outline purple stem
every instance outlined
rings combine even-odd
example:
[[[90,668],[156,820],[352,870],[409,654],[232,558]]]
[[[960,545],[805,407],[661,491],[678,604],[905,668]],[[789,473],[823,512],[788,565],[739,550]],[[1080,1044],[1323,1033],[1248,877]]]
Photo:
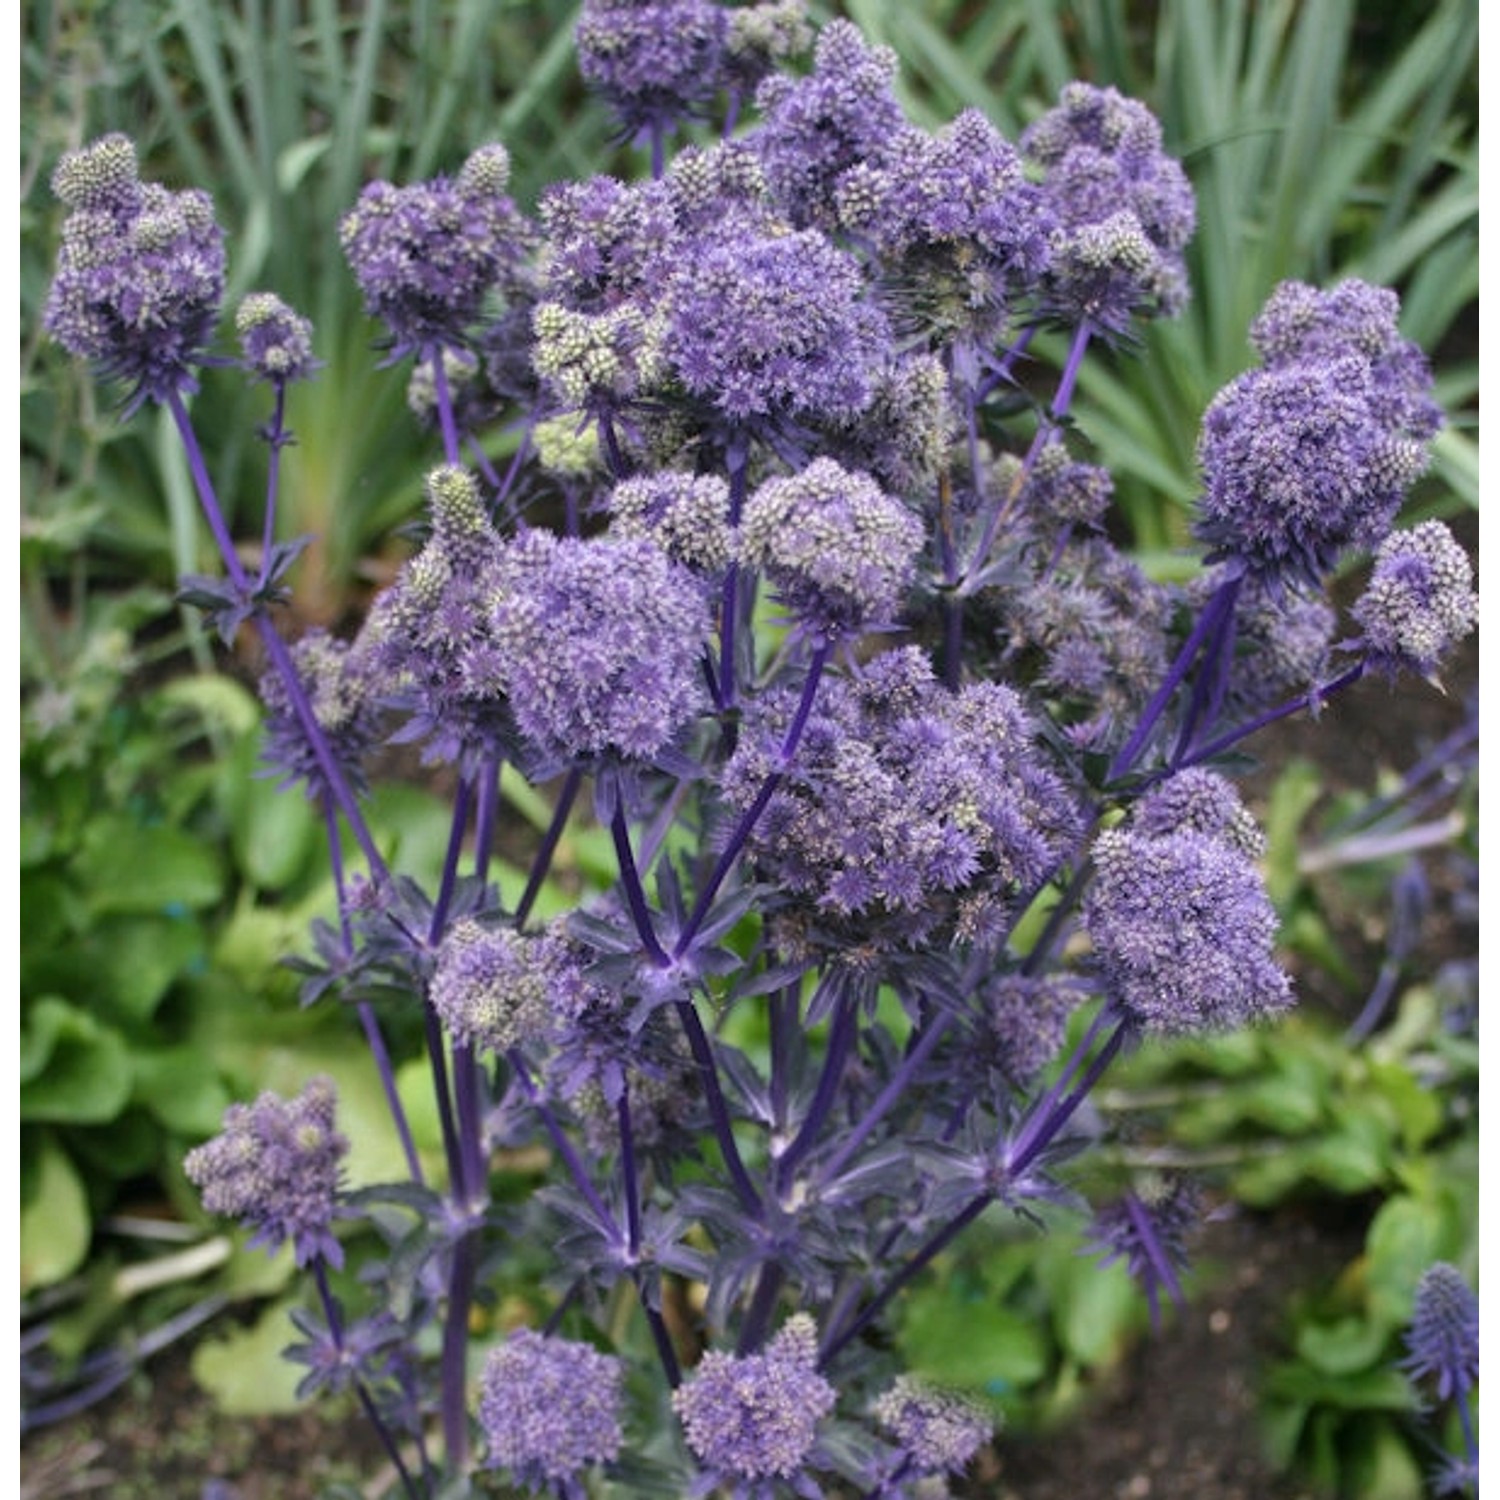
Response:
[[[646,953],[656,967],[665,970],[673,967],[673,960],[665,953],[656,934],[633,854],[622,801],[617,798],[611,821],[611,832],[616,852],[621,882],[631,917]]]
[[[258,582],[261,589],[267,584],[275,537],[279,487],[281,450],[285,444],[284,419],[286,384],[282,379],[274,382],[274,409],[272,419],[265,433],[269,448],[267,487],[262,546],[262,559]]]
[[[1027,1116],[1017,1137],[1006,1148],[1005,1167],[1010,1179],[1019,1179],[1056,1136],[1090,1092],[1118,1053],[1133,1026],[1128,1018],[1120,1017],[1097,1055],[1088,1065],[1076,1086],[1064,1096],[1061,1089],[1081,1060],[1085,1048],[1103,1019],[1115,1015],[1107,1005],[1076,1050],[1064,1073]]]
[[[469,1430],[466,1393],[467,1377],[468,1327],[476,1280],[479,1240],[471,1228],[463,1232],[454,1247],[448,1282],[448,1299],[444,1322],[440,1368],[442,1423],[448,1471],[462,1474],[468,1466]]]
[[[714,898],[740,855],[752,831],[792,761],[808,722],[819,683],[834,650],[834,642],[825,640],[819,643],[810,662],[798,706],[784,736],[775,765],[751,804],[746,810],[721,853],[714,869],[698,896],[693,910],[674,947],[673,960],[679,959],[688,951],[697,932],[708,914]]]
[[[257,610],[252,619],[316,759],[327,786],[366,857],[373,878],[383,883],[389,875],[314,711],[289,650],[269,618]],[[247,602],[254,593],[234,546],[181,395],[174,388],[166,398],[184,448],[199,500],[235,591]]]
[[[709,1108],[715,1135],[735,1189],[746,1212],[758,1219],[761,1211],[760,1197],[745,1167],[734,1138],[728,1108],[719,1083],[710,1041],[692,1000],[675,1001],[675,1007],[694,1056]]]
[[[638,1180],[634,1152],[634,1145],[629,1104],[628,1080],[622,1080],[617,1110],[623,1184],[626,1204],[628,1249],[633,1260],[639,1251],[641,1240],[641,1217]]]
[[[1020,472],[1005,493],[988,506],[988,517],[979,542],[969,561],[965,582],[969,584],[982,569],[997,535],[1001,523],[1020,494],[1041,452],[1068,413],[1079,373],[1092,334],[1092,324],[1085,318],[1075,332],[1050,410],[1040,423],[1027,452]]]
[[[1220,584],[1196,622],[1163,681],[1150,701],[1130,738],[1116,755],[1109,769],[1108,778],[1112,781],[1124,775],[1134,766],[1176,691],[1187,675],[1204,642],[1217,636],[1224,616],[1233,612],[1244,576],[1243,572],[1235,571]],[[1195,759],[1203,759],[1201,752]]]
[[[362,999],[357,1006],[357,1013],[380,1078],[387,1104],[398,1133],[410,1176],[415,1183],[422,1186],[425,1180],[406,1113],[399,1096],[390,1057],[378,1020],[370,1003]],[[345,883],[336,812],[327,793],[320,797],[338,905],[342,940],[346,957],[352,952],[352,938],[347,911]]]
[[[550,1108],[542,1098],[531,1077],[525,1060],[518,1049],[511,1048],[506,1057],[528,1101],[536,1111],[575,1184],[604,1230],[618,1241],[619,1231],[617,1223],[594,1187],[575,1149],[557,1122]]]
[[[820,1169],[817,1180],[820,1191],[831,1183],[893,1106],[898,1102],[913,1078],[924,1065],[951,1022],[951,1014],[943,1013],[932,1020],[915,1045],[908,1050],[884,1087],[855,1126],[841,1138],[839,1149]]]
[[[775,1178],[777,1191],[784,1194],[790,1185],[794,1170],[813,1145],[836,1100],[847,1062],[850,1048],[856,1035],[857,1005],[847,991],[839,999],[827,1046],[823,1067],[814,1096],[795,1138],[776,1163]]]
[[[397,1444],[377,1406],[370,1395],[365,1380],[359,1375],[354,1376],[354,1386],[360,1405],[397,1472],[407,1494],[417,1500],[420,1492],[401,1455]],[[319,1258],[313,1262],[314,1277],[330,1332],[336,1348],[344,1351],[344,1335],[340,1307],[329,1286],[325,1263]]]
[[[720,625],[721,652],[719,678],[715,695],[717,707],[721,710],[731,709],[737,701],[736,662],[738,633],[742,608],[742,577],[738,562],[732,560],[726,570],[721,588]],[[748,448],[743,438],[731,438],[726,450],[729,490],[728,520],[732,528],[739,525],[748,482]]]
[[[552,860],[583,779],[583,771],[575,767],[568,772],[550,822],[533,861],[526,886],[516,910],[515,919],[518,928],[524,927],[525,922],[545,880]]]
[[[462,457],[462,446],[457,427],[444,360],[444,347],[440,342],[430,346],[426,352],[432,366],[435,397],[443,440],[446,462],[450,465],[460,465]]]
[[[1011,381],[1013,366],[1026,351],[1039,329],[1040,324],[1032,324],[1022,330],[1013,344],[1009,346],[990,376],[978,388],[978,399],[983,401],[1003,384]]]
[[[764,1341],[786,1277],[785,1271],[780,1265],[768,1260],[761,1265],[755,1290],[745,1316],[737,1346],[737,1354],[742,1357],[755,1352]]]
[[[1196,748],[1174,768],[1181,769],[1201,764],[1224,752],[1264,727],[1303,709],[1312,709],[1334,694],[1351,686],[1365,675],[1367,664],[1362,660],[1329,683],[1320,686],[1263,713],[1248,723],[1223,734],[1206,744]]]

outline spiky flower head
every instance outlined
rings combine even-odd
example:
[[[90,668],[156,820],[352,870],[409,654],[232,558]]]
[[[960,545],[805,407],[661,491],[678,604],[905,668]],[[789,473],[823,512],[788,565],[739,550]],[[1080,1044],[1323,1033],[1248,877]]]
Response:
[[[585,0],[574,34],[580,69],[586,82],[608,102],[630,136],[643,132],[665,133],[682,120],[701,115],[716,90],[725,31],[725,12],[710,0]]]
[[[1176,800],[1149,807],[1141,825],[1106,830],[1096,839],[1092,853],[1095,875],[1085,912],[1096,968],[1106,996],[1122,1015],[1147,1032],[1187,1034],[1235,1028],[1280,1013],[1292,1003],[1290,983],[1272,955],[1277,921],[1258,869],[1245,850],[1236,818],[1226,818],[1220,832],[1204,832],[1203,798],[1183,798],[1183,821],[1174,828],[1159,819]]]
[[[680,1418],[689,1449],[710,1469],[739,1480],[794,1479],[815,1447],[818,1423],[831,1412],[837,1400],[834,1388],[817,1372],[818,1346],[816,1326],[807,1314],[795,1314],[761,1353],[741,1356],[713,1350],[704,1355],[693,1375],[673,1393],[673,1406]]]
[[[1442,521],[1428,520],[1407,531],[1393,533],[1378,547],[1370,580],[1351,611],[1364,631],[1360,644],[1371,666],[1392,677],[1406,669],[1433,680],[1444,658],[1476,628],[1479,601],[1472,587],[1473,571],[1467,554]]]
[[[621,1420],[623,1369],[620,1360],[581,1343],[520,1328],[487,1354],[481,1375],[477,1416],[486,1447],[485,1466],[509,1470],[518,1482],[535,1490],[575,1480],[586,1468],[616,1459],[623,1443]]]
[[[1435,436],[1443,421],[1442,411],[1433,399],[1431,370],[1423,350],[1399,333],[1400,300],[1393,291],[1351,278],[1326,291],[1292,280],[1278,285],[1250,329],[1251,340],[1267,369],[1358,357],[1372,372],[1369,399],[1375,418],[1383,425],[1419,441]]]
[[[805,53],[813,43],[814,31],[807,17],[807,0],[754,0],[727,12],[721,72],[725,86],[733,96],[750,96],[763,80],[780,69],[788,61]]]
[[[272,293],[247,294],[237,309],[235,322],[245,366],[258,378],[278,385],[307,378],[316,366],[312,353],[312,324]]]
[[[1076,322],[1085,318],[1106,333],[1123,334],[1133,316],[1171,315],[1183,306],[1188,290],[1183,253],[1197,223],[1194,193],[1179,163],[1163,151],[1160,125],[1148,107],[1111,89],[1073,81],[1062,88],[1057,106],[1032,124],[1022,137],[1022,151],[1044,174],[1044,197],[1059,226],[1053,237],[1046,292],[1050,307]]]
[[[611,410],[651,392],[665,373],[661,355],[665,318],[631,301],[597,312],[578,312],[551,301],[538,304],[533,314],[532,364],[545,389],[564,407],[580,410]]]
[[[1202,768],[1182,769],[1152,787],[1133,808],[1133,829],[1149,836],[1167,835],[1188,829],[1224,842],[1254,861],[1265,853],[1266,840],[1252,813],[1245,807],[1234,785],[1219,773]]]
[[[1369,366],[1355,357],[1245,372],[1220,391],[1205,413],[1197,452],[1204,482],[1196,534],[1213,548],[1215,557],[1237,559],[1262,579],[1317,585],[1349,548],[1372,548],[1385,538],[1409,485],[1426,469],[1425,443],[1385,424],[1377,415]]]
[[[939,1390],[904,1374],[876,1399],[872,1411],[876,1419],[902,1447],[916,1472],[958,1474],[964,1471],[980,1448],[993,1437],[995,1423],[990,1415],[977,1403],[957,1393]]]
[[[493,145],[479,148],[468,160],[456,178],[441,177],[402,187],[381,180],[368,184],[339,225],[341,246],[362,293],[366,311],[388,326],[396,355],[422,351],[433,345],[458,344],[479,314],[487,295],[516,274],[531,240],[530,229],[503,190],[509,166],[503,148]]]
[[[869,625],[893,621],[914,578],[916,562],[926,536],[921,519],[865,475],[848,472],[831,459],[820,457],[796,474],[768,480],[747,499],[740,523],[741,561],[764,571],[787,608],[814,632],[828,636],[852,634]]]
[[[871,400],[873,375],[889,350],[889,331],[884,318],[867,298],[858,263],[817,232],[765,236],[706,237],[688,248],[671,285],[665,356],[688,393],[713,407],[732,423],[775,426],[783,422],[832,421],[857,415]]]
[[[613,534],[623,537],[649,537],[672,559],[707,573],[721,572],[736,556],[736,537],[729,520],[730,499],[728,483],[714,475],[694,475],[672,469],[622,481],[608,496]]]
[[[1014,897],[1047,878],[1079,829],[1074,801],[1038,752],[1034,725],[1016,692],[997,682],[970,683],[956,694],[939,685],[923,651],[906,648],[877,656],[854,678],[824,681],[797,752],[750,838],[749,847],[761,875],[780,889],[786,905],[778,915],[785,941],[834,941],[887,953],[948,938],[980,939],[1002,923]],[[795,695],[775,689],[748,708],[738,749],[723,773],[724,794],[734,806],[747,806],[777,765],[781,738],[795,708]]]
[[[1027,180],[1020,155],[978,110],[968,109],[935,135],[911,126],[901,130],[879,160],[858,163],[839,179],[837,202],[841,224],[878,255],[889,294],[903,318],[930,335],[946,338],[962,333],[983,342],[997,336],[1018,300],[1029,294],[1048,261],[1051,217],[1039,189]]]
[[[71,209],[63,225],[56,272],[42,317],[47,331],[71,353],[95,362],[106,377],[130,384],[129,410],[148,398],[157,402],[196,387],[195,372],[211,339],[224,290],[226,260],[222,236],[208,195],[196,189],[176,193],[139,180],[134,146],[127,137],[114,133],[62,158],[53,175],[53,191]]]
[[[1479,1368],[1479,1301],[1459,1271],[1450,1264],[1437,1262],[1424,1272],[1416,1289],[1411,1326],[1406,1336],[1408,1354],[1400,1367],[1415,1381],[1433,1381],[1439,1401],[1462,1397],[1477,1383]]]
[[[440,945],[430,988],[430,1002],[453,1036],[460,1042],[500,1054],[525,1044],[544,1041],[567,1019],[582,994],[581,982],[565,944],[550,935],[521,934],[509,928],[488,927],[471,917],[454,922]]]
[[[749,138],[763,161],[774,196],[797,227],[815,226],[831,231],[837,226],[837,188],[843,175],[862,161],[879,160],[906,121],[892,89],[899,64],[892,48],[867,43],[857,26],[839,18],[822,27],[815,47],[813,72],[797,81],[778,73],[767,78],[756,93],[756,102],[765,119]]]
[[[335,1267],[342,1265],[342,1250],[331,1229],[347,1140],[335,1130],[336,1092],[329,1078],[315,1078],[291,1101],[266,1091],[252,1104],[232,1104],[225,1113],[222,1133],[188,1153],[184,1161],[185,1174],[200,1190],[206,1210],[234,1218],[254,1230],[252,1242],[274,1251],[286,1240],[292,1243],[298,1265],[305,1266],[320,1259]]]
[[[601,312],[627,301],[646,303],[661,296],[678,233],[675,209],[667,183],[657,180],[627,184],[609,176],[597,175],[582,181],[555,183],[542,194],[538,212],[543,234],[541,257],[543,291],[547,299],[579,312]]]
[[[385,696],[410,717],[401,738],[426,738],[431,758],[459,761],[500,750],[506,726],[502,705],[504,661],[488,616],[494,573],[503,549],[473,475],[458,466],[442,466],[427,476],[427,492],[431,529],[424,547],[403,566],[395,581],[374,603],[354,648],[366,672],[385,685]]]
[[[700,665],[712,623],[701,580],[646,539],[605,537],[583,540],[532,530],[507,549],[489,598],[489,620],[503,664],[501,677],[518,727],[547,764],[608,755],[647,763],[671,748],[707,704]]]

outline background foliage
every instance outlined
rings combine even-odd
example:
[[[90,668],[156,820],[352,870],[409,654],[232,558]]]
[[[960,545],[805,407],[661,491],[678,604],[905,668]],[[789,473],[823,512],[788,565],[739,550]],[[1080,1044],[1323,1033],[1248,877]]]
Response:
[[[98,1231],[124,1208],[164,1196],[186,1211],[175,1164],[231,1099],[272,1084],[292,1054],[329,1053],[342,1018],[301,1014],[279,959],[332,904],[321,834],[303,803],[251,778],[259,713],[237,661],[219,676],[209,646],[177,614],[171,587],[209,558],[181,460],[156,418],[118,426],[92,381],[39,334],[59,215],[46,181],[59,154],[113,128],[138,140],[144,175],[212,190],[231,243],[231,297],[268,286],[314,318],[324,372],[292,395],[284,531],[318,537],[293,579],[306,621],[346,620],[389,569],[433,449],[406,409],[401,373],[380,368],[334,233],[337,220],[370,177],[409,181],[453,168],[475,144],[500,138],[512,151],[515,199],[528,208],[552,179],[633,169],[577,75],[570,36],[576,6],[556,0],[234,0],[26,0],[22,9],[22,953],[23,1293],[55,1288],[92,1267],[91,1296],[46,1330],[64,1355],[80,1351],[119,1315],[118,1261],[137,1253]],[[1417,507],[1443,512],[1477,504],[1477,371],[1471,331],[1477,297],[1477,7],[1467,0],[1356,5],[1353,0],[1076,0],[849,0],[839,9],[901,54],[904,101],[917,122],[933,125],[974,104],[1013,137],[1073,76],[1116,85],[1153,106],[1197,189],[1201,223],[1189,257],[1195,297],[1182,319],[1150,326],[1146,348],[1088,362],[1075,426],[1116,475],[1138,553],[1160,573],[1178,568],[1199,414],[1213,393],[1250,361],[1244,328],[1279,279],[1361,276],[1402,290],[1404,332],[1435,353],[1440,396],[1452,419]],[[1309,1308],[1272,1395],[1281,1447],[1337,1474],[1348,1423],[1319,1416],[1387,1358],[1402,1308],[1379,1292],[1387,1245],[1446,1181],[1471,1181],[1450,1118],[1436,1119],[1420,1066],[1443,1029],[1410,996],[1385,1060],[1354,1058],[1318,1023],[1168,1062],[1142,1089],[1211,1084],[1213,1100],[1175,1119],[1179,1144],[1241,1147],[1250,1126],[1277,1142],[1276,1158],[1236,1170],[1229,1189],[1250,1205],[1306,1189],[1362,1194],[1372,1206],[1370,1259],[1325,1302]],[[915,1361],[972,1299],[1028,1333],[1000,1340],[1011,1366],[979,1375],[1022,1389],[1107,1357],[1139,1312],[1065,1247],[1007,1251],[944,1271],[907,1318]],[[260,394],[210,372],[196,407],[221,495],[252,505],[263,483]],[[414,788],[376,808],[380,838],[420,865],[447,827],[437,800]],[[1429,1238],[1449,1258],[1463,1256],[1473,1205],[1459,1202]],[[1053,1310],[1041,1334],[1015,1309],[1041,1302]],[[587,847],[564,851],[560,879],[588,861]],[[1306,911],[1307,891],[1286,891],[1285,912]],[[515,441],[499,430],[487,439],[497,456]],[[546,809],[517,807],[523,827]]]

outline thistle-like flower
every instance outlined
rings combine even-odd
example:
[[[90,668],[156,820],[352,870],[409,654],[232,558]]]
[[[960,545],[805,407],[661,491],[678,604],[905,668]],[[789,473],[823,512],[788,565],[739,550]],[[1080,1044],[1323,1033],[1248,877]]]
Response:
[[[991,1416],[975,1402],[956,1393],[938,1390],[904,1374],[876,1399],[872,1410],[877,1422],[899,1442],[913,1469],[920,1473],[962,1473],[977,1452],[993,1436],[995,1424]]]
[[[673,1405],[680,1418],[688,1446],[718,1481],[730,1485],[738,1496],[769,1493],[768,1480],[790,1481],[798,1495],[818,1495],[801,1473],[815,1445],[819,1422],[833,1410],[837,1392],[817,1371],[818,1342],[815,1324],[807,1314],[794,1315],[760,1354],[734,1355],[715,1350],[705,1354],[691,1378],[673,1394]]]
[[[486,1466],[509,1470],[516,1480],[530,1488],[567,1496],[582,1495],[579,1476],[589,1467],[615,1459],[623,1443],[621,1415],[623,1370],[619,1360],[584,1344],[519,1328],[487,1355],[480,1379],[478,1418],[487,1449]]]
[[[393,339],[393,356],[419,352],[433,345],[461,344],[489,292],[500,287],[520,268],[532,234],[503,188],[508,178],[509,160],[503,147],[494,143],[472,153],[455,179],[443,177],[401,188],[384,181],[369,183],[339,225],[342,248],[362,292],[367,313],[385,323]]]
[[[335,1129],[336,1092],[330,1079],[316,1078],[295,1098],[287,1101],[267,1091],[253,1105],[232,1104],[225,1114],[223,1133],[188,1153],[183,1165],[188,1178],[199,1188],[207,1211],[232,1217],[255,1229],[251,1243],[275,1250],[286,1240],[292,1243],[298,1266],[321,1260],[336,1268],[342,1264],[343,1250],[332,1232],[343,1159],[349,1144]]]
[[[177,193],[139,180],[135,148],[126,136],[114,133],[62,158],[53,174],[52,189],[70,210],[63,226],[56,273],[44,312],[44,327],[69,352],[95,362],[106,377],[130,384],[127,411],[147,399],[158,401],[196,388],[196,372],[212,337],[224,289],[226,261],[223,240],[209,195],[195,188]]]
[[[1393,533],[1378,547],[1370,580],[1351,611],[1364,631],[1359,644],[1371,666],[1391,677],[1406,669],[1433,680],[1442,662],[1476,627],[1479,601],[1472,588],[1473,570],[1468,556],[1442,521],[1428,520],[1407,531]]]
[[[1400,1367],[1416,1382],[1431,1382],[1440,1402],[1464,1397],[1479,1379],[1479,1301],[1457,1269],[1440,1261],[1424,1272],[1417,1286],[1411,1325],[1406,1337],[1407,1355]]]
[[[312,324],[273,294],[261,292],[247,295],[237,309],[235,321],[245,367],[257,378],[275,384],[284,384],[307,378],[316,366],[312,353]]]

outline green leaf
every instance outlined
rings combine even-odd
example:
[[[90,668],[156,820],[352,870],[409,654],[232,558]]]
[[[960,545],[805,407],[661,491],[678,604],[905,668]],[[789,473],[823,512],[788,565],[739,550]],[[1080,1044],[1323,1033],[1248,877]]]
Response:
[[[128,1049],[121,1035],[57,996],[46,996],[27,1009],[21,1043],[21,1120],[79,1124],[113,1121],[129,1100],[134,1072]]]
[[[1393,1327],[1403,1326],[1410,1318],[1414,1293],[1419,1278],[1435,1261],[1449,1259],[1454,1251],[1452,1229],[1446,1214],[1438,1204],[1407,1196],[1388,1199],[1377,1212],[1366,1237],[1368,1301],[1373,1315]]]
[[[91,1237],[91,1223],[84,1185],[68,1157],[49,1132],[33,1159],[27,1191],[23,1191],[20,1210],[20,1290],[23,1297],[36,1289],[58,1283],[74,1273],[86,1260]]]
[[[1086,1366],[1108,1365],[1118,1358],[1131,1331],[1141,1323],[1147,1307],[1144,1295],[1123,1264],[1102,1265],[1091,1255],[1064,1252],[1058,1243],[1042,1265],[1041,1278],[1048,1289],[1053,1321],[1060,1344],[1069,1357]]]
[[[285,787],[259,769],[259,741],[243,741],[244,749],[226,761],[224,786],[227,804],[231,807],[233,852],[239,868],[251,885],[262,891],[279,891],[290,885],[306,868],[315,849],[322,847],[322,826],[300,787]]]
[[[204,1057],[195,1049],[187,1045],[146,1051],[137,1049],[133,1057],[135,1073],[134,1100],[152,1114],[166,1129],[183,1136],[201,1140],[219,1130],[225,1108],[233,1101],[217,1072],[204,1066]]]
[[[1315,1369],[1330,1375],[1345,1375],[1374,1366],[1383,1360],[1391,1332],[1386,1324],[1360,1316],[1351,1316],[1335,1322],[1306,1322],[1298,1327],[1295,1346],[1299,1356]]]
[[[1048,1361],[1047,1342],[1033,1319],[1015,1313],[991,1299],[964,1295],[951,1285],[920,1287],[906,1299],[899,1321],[898,1338],[910,1369],[936,1383],[997,1394],[1036,1383],[1045,1374]]]
[[[295,1389],[304,1370],[283,1358],[283,1351],[300,1337],[288,1314],[298,1301],[290,1299],[274,1303],[253,1326],[202,1343],[194,1350],[191,1365],[195,1379],[213,1397],[220,1411],[227,1417],[283,1415],[300,1409]]]
[[[97,962],[101,1004],[127,1024],[148,1022],[177,976],[204,960],[205,936],[198,922],[187,918],[153,917],[129,917],[99,921],[84,943],[88,956]]]
[[[102,817],[87,830],[77,866],[80,877],[88,883],[90,909],[96,916],[113,913],[164,913],[176,908],[197,911],[213,905],[223,896],[223,872],[215,851],[182,830],[162,826],[144,827],[118,815]]]

